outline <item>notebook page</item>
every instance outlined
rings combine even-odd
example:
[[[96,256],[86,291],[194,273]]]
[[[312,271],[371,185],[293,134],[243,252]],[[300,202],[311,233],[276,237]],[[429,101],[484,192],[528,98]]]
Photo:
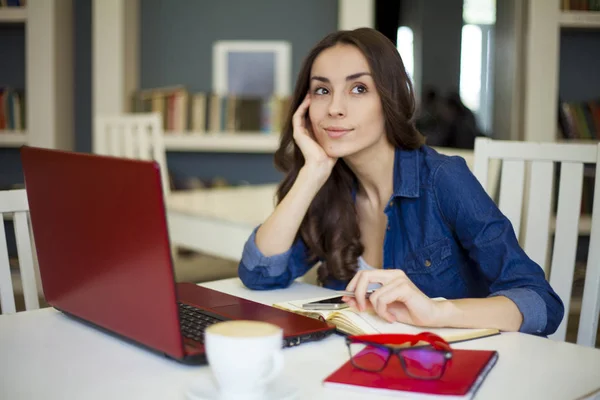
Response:
[[[351,331],[357,334],[372,334],[379,333],[372,326],[358,316],[358,312],[348,307],[340,310],[307,310],[301,307],[303,304],[324,299],[329,297],[320,297],[314,298],[274,304],[274,306],[282,308],[294,312],[300,313],[308,316],[316,314],[320,315],[325,319],[337,325],[341,325],[343,330],[349,333],[349,329],[343,329],[348,326],[351,326]]]
[[[373,331],[380,333],[390,333],[413,334],[417,334],[425,331],[434,333],[450,342],[470,339],[492,335],[499,332],[495,329],[474,329],[452,328],[437,328],[419,327],[398,322],[391,323],[383,319],[377,315],[371,312],[364,312],[362,313],[356,313],[356,316],[370,326]]]

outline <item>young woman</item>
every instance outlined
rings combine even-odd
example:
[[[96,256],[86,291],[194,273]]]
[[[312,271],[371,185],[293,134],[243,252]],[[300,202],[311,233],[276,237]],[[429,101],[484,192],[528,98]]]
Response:
[[[384,319],[430,327],[483,327],[545,335],[554,333],[563,317],[563,303],[546,281],[543,271],[520,248],[509,220],[501,213],[470,171],[462,158],[441,155],[425,144],[413,121],[415,102],[412,86],[397,50],[387,38],[375,30],[363,28],[330,34],[314,47],[305,60],[297,80],[291,107],[292,112],[283,130],[280,146],[275,155],[276,166],[286,174],[278,189],[278,204],[271,216],[255,230],[246,243],[239,267],[239,276],[247,287],[262,290],[286,287],[320,261],[319,280],[325,287],[354,291],[357,298],[344,298],[350,305],[361,310],[371,307]],[[364,295],[369,287],[378,288],[367,300]],[[434,301],[434,297],[444,297],[446,301]]]

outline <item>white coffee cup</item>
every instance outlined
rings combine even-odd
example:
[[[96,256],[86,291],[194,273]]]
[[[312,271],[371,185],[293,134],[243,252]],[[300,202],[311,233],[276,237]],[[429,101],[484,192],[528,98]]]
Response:
[[[283,356],[282,352],[283,336],[283,330],[278,326],[265,322],[238,320],[217,323],[208,327],[205,331],[205,346],[209,365],[219,388],[220,399],[227,400],[234,399],[239,400],[264,399],[266,390],[269,383],[279,376],[283,368]]]

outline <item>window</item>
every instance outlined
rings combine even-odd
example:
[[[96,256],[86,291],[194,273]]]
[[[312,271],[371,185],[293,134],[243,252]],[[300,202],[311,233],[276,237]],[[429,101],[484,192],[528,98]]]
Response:
[[[480,107],[481,83],[482,61],[482,33],[480,27],[476,25],[464,25],[462,29],[461,51],[460,74],[460,95],[464,104],[475,113],[479,113]]]
[[[463,7],[463,23],[461,45],[460,86],[460,96],[465,105],[475,113],[481,129],[488,133],[491,129],[493,90],[491,77],[493,73],[492,69],[493,65],[492,52],[494,27],[496,18],[496,0],[464,0]]]
[[[398,27],[397,40],[397,48],[403,61],[405,68],[410,79],[414,82],[414,51],[413,36],[413,32],[411,28],[404,26]]]

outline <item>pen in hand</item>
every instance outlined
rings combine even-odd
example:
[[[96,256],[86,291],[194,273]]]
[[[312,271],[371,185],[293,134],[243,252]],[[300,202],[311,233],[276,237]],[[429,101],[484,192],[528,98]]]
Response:
[[[355,292],[347,291],[337,291],[338,294],[342,296],[352,297],[356,297]],[[366,298],[368,299],[375,289],[374,289],[366,292],[365,297]]]

